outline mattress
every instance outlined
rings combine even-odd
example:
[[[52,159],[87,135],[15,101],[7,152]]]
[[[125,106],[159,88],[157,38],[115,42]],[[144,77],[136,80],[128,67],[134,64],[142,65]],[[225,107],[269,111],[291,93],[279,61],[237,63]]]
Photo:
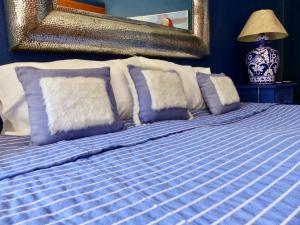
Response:
[[[206,111],[193,112],[196,118],[191,121],[168,121],[135,127],[128,125],[128,129],[121,132],[96,136],[39,147],[30,146],[28,137],[0,137],[0,224],[265,224],[300,224],[300,106],[295,106],[264,104],[243,104],[242,109],[219,116],[212,116]]]

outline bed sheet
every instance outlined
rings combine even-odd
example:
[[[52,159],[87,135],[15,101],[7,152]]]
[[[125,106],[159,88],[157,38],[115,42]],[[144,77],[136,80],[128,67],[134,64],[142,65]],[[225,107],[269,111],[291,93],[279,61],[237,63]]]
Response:
[[[240,110],[220,116],[211,116],[206,112],[193,112],[198,115],[194,121],[171,121],[136,127],[117,133],[91,137],[72,141],[67,141],[43,147],[28,147],[10,148],[1,151],[0,162],[0,224],[189,224],[300,224],[300,107],[262,104],[245,104]]]

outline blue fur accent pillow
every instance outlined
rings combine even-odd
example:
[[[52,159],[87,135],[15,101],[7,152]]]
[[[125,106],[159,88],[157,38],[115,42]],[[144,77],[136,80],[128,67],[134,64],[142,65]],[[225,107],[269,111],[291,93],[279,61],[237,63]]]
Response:
[[[16,70],[17,75],[24,89],[28,105],[31,128],[31,140],[34,145],[43,145],[57,142],[63,140],[68,140],[95,135],[118,131],[122,129],[123,125],[120,121],[113,92],[110,83],[110,68],[108,67],[93,69],[61,70],[53,70],[39,69],[31,67],[17,67]]]

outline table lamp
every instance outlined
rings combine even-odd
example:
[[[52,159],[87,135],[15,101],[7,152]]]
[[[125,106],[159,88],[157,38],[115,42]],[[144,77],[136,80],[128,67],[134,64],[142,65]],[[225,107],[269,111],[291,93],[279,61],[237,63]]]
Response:
[[[282,39],[288,36],[287,32],[272,10],[260,10],[253,13],[252,14],[238,37],[238,41],[245,42],[256,42],[256,48],[247,54],[246,61],[250,78],[250,83],[255,84],[260,84],[275,83],[275,76],[278,70],[280,59],[278,51],[274,49],[269,46],[271,40],[275,40]]]

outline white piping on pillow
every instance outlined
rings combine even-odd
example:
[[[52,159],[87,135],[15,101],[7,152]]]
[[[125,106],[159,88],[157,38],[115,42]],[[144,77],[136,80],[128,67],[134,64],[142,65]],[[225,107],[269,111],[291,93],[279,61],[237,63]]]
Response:
[[[114,116],[108,94],[107,94],[105,81],[99,78],[85,77],[75,77],[71,78],[61,77],[48,77],[44,78],[41,78],[40,82],[48,119],[48,125],[50,133],[53,135],[59,132],[64,131],[77,130],[99,125],[111,125],[114,121]]]

